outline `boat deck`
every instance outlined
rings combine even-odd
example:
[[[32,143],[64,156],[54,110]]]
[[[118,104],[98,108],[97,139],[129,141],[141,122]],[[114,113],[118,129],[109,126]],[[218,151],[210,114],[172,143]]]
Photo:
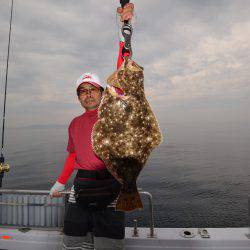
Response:
[[[248,228],[209,228],[206,230],[210,233],[210,238],[202,238],[197,228],[192,228],[186,229],[182,228],[155,228],[155,238],[149,238],[149,228],[138,228],[139,233],[137,237],[133,237],[134,229],[127,226],[126,231],[126,237],[125,242],[126,250],[140,250],[144,249],[151,250],[155,249],[192,250],[243,250],[250,249],[250,240],[248,237],[249,232]],[[31,249],[42,250],[58,250],[61,248],[62,234],[61,230],[45,229],[34,229],[7,227],[0,227],[0,249],[17,250],[27,250]],[[185,230],[188,230],[191,234],[190,238],[183,237],[182,234]]]
[[[0,250],[57,250],[61,249],[62,236],[63,236],[62,230],[64,211],[67,198],[68,192],[64,192],[66,196],[56,199],[52,199],[48,196],[49,190],[14,190],[0,189]],[[137,227],[136,219],[134,222],[134,227],[126,227],[125,242],[125,250],[140,250],[144,249],[151,250],[155,249],[180,250],[243,250],[250,249],[250,233],[249,228],[191,228],[154,228],[154,220],[152,196],[150,193],[141,190],[139,194],[148,196],[149,208],[149,228]]]

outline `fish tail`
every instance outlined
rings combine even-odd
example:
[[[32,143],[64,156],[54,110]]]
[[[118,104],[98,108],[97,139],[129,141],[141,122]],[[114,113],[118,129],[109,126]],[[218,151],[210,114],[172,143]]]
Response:
[[[136,185],[135,184],[135,189],[131,192],[126,192],[126,190],[122,189],[121,190],[116,203],[116,210],[123,211],[131,211],[137,209],[142,209],[143,207],[142,201],[141,200],[140,195],[137,189]]]

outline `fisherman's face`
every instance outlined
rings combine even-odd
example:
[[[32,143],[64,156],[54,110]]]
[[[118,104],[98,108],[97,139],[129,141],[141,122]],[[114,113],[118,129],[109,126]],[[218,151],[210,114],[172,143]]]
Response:
[[[82,106],[83,107],[87,110],[93,110],[97,109],[100,104],[102,96],[102,93],[101,88],[98,88],[89,83],[82,83],[78,88],[78,98]]]

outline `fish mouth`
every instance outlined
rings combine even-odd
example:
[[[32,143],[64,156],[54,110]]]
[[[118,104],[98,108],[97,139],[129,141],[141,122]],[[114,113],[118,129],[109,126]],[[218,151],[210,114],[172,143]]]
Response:
[[[121,98],[125,96],[124,92],[122,88],[117,86],[111,85],[108,84],[108,88],[110,93],[114,96],[119,97]]]

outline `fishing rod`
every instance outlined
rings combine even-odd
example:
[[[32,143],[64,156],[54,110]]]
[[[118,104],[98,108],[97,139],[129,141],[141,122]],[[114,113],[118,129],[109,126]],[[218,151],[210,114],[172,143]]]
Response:
[[[8,48],[7,53],[6,68],[5,81],[4,100],[3,110],[2,127],[2,134],[1,147],[0,166],[0,189],[2,186],[2,180],[4,176],[4,172],[8,172],[10,169],[10,168],[9,164],[5,164],[5,160],[3,152],[4,150],[4,145],[5,127],[5,123],[6,109],[7,91],[8,76],[9,60],[10,43],[11,39],[12,18],[13,14],[13,0],[11,2],[11,10],[9,26]]]
[[[124,47],[122,52],[123,56],[125,53],[129,53],[130,57],[132,56],[131,38],[132,37],[133,29],[131,23],[127,20],[125,20],[123,25],[121,29],[122,34],[124,38]],[[130,0],[120,0],[121,7],[123,8]]]

